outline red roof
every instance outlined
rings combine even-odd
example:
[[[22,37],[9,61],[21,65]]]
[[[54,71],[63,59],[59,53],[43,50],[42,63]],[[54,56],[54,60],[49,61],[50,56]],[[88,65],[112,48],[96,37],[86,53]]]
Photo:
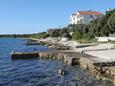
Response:
[[[102,15],[102,13],[93,11],[89,12],[90,11],[79,11],[79,14],[82,15]]]

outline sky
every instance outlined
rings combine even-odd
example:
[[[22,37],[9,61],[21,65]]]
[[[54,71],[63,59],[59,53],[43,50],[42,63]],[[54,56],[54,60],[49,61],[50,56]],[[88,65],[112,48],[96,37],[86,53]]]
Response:
[[[91,9],[95,11],[99,11],[104,13],[108,8],[115,8],[115,0],[0,0],[0,34],[21,34],[36,33],[44,31],[47,31],[47,29],[52,28],[54,28],[63,27],[68,25],[70,21],[70,19],[69,19],[71,14],[77,11],[83,11],[89,9]]]

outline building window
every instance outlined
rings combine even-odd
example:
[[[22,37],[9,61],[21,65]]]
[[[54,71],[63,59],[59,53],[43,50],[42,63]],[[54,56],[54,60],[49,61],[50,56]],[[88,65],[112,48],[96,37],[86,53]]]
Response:
[[[80,22],[81,25],[83,22],[83,20],[81,18],[79,22]]]
[[[73,20],[75,20],[75,17],[73,17]]]

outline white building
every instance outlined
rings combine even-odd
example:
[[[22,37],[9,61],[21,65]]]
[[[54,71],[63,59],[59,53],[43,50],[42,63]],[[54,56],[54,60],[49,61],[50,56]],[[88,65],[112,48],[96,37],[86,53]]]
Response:
[[[103,14],[99,12],[89,10],[87,11],[79,11],[75,13],[73,13],[70,17],[71,21],[70,24],[89,24],[89,22],[97,18],[102,16]]]

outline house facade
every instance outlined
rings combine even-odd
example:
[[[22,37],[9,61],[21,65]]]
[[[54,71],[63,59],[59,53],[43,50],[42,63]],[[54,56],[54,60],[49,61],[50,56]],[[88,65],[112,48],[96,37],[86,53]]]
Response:
[[[95,19],[97,19],[97,18],[102,16],[103,14],[100,12],[98,12],[89,10],[87,11],[79,11],[75,13],[73,13],[70,17],[70,21],[71,19],[70,24],[89,24],[89,22]]]

